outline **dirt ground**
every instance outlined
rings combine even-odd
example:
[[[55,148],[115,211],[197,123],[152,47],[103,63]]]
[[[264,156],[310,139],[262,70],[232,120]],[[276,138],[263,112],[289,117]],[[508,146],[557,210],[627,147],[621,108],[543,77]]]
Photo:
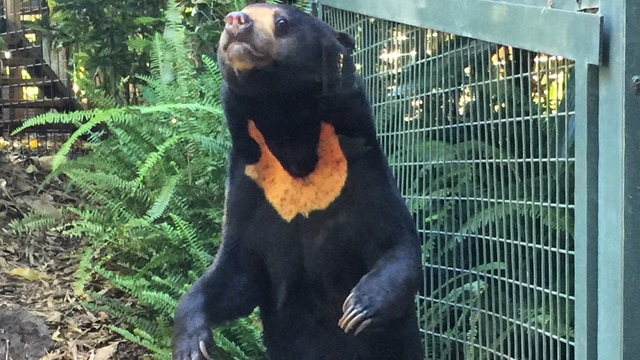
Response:
[[[65,193],[63,181],[56,180],[44,190],[38,192],[38,187],[46,174],[50,163],[51,157],[31,157],[0,151],[0,360],[39,360],[68,359],[73,360],[146,359],[145,351],[139,347],[125,341],[106,327],[112,322],[108,314],[89,311],[74,294],[75,274],[84,244],[79,240],[65,238],[55,231],[39,234],[12,234],[9,224],[31,210],[59,214],[59,209],[79,200]]]

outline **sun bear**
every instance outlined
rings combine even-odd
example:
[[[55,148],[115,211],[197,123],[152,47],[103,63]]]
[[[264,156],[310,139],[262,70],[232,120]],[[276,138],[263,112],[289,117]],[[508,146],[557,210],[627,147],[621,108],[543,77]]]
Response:
[[[413,220],[403,201],[377,138],[370,106],[352,60],[353,39],[312,16],[287,5],[254,4],[228,15],[218,48],[218,63],[224,78],[223,103],[232,141],[222,245],[211,268],[197,281],[179,304],[174,321],[173,360],[206,359],[213,344],[211,328],[249,313],[259,306],[267,355],[273,360],[423,359],[414,298],[422,278],[420,243]]]

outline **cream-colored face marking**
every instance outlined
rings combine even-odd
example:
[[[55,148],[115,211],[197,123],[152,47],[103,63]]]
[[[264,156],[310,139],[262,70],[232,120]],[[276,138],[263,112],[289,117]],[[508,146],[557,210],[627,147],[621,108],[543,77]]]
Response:
[[[271,64],[276,56],[278,49],[278,42],[275,36],[275,19],[278,14],[276,8],[268,5],[255,4],[246,7],[241,11],[250,18],[252,23],[252,28],[248,29],[246,34],[237,40],[229,39],[229,35],[225,32],[222,34],[219,51],[223,54],[222,58],[237,73],[265,67]],[[226,45],[226,50],[222,49]]]
[[[241,11],[250,17],[254,23],[254,25],[261,33],[275,35],[275,17],[278,15],[275,9],[269,6],[261,5],[251,5],[246,7]]]

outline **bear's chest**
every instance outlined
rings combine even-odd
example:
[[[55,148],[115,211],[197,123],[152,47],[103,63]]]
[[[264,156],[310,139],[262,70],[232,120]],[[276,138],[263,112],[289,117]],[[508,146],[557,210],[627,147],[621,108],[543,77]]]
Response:
[[[339,197],[347,181],[348,165],[347,160],[340,146],[340,142],[332,125],[322,123],[317,148],[317,161],[313,170],[303,177],[293,176],[285,167],[269,147],[264,137],[253,121],[249,121],[248,125],[249,135],[257,143],[260,150],[260,156],[257,162],[246,166],[244,171],[245,175],[252,179],[262,190],[267,201],[284,221],[289,223],[298,215],[308,217],[311,212],[325,210]]]
[[[332,210],[311,213],[309,218],[298,217],[290,223],[272,221],[275,213],[259,211],[260,215],[248,224],[245,232],[246,242],[251,243],[251,247],[256,255],[261,258],[265,266],[265,282],[269,284],[271,304],[277,308],[281,308],[292,302],[315,302],[319,300],[333,304],[344,300],[348,292],[366,272],[366,265],[362,258],[362,244],[358,239],[357,229],[347,223],[348,219],[341,212]]]
[[[353,234],[341,222],[340,217],[314,213],[308,218],[299,218],[279,229],[279,237],[269,237],[259,245],[261,254],[268,270],[272,303],[277,308],[301,302],[321,303],[334,305],[342,302],[350,290],[366,272],[366,267],[362,259],[361,252],[353,238]],[[264,233],[269,232],[265,228]]]

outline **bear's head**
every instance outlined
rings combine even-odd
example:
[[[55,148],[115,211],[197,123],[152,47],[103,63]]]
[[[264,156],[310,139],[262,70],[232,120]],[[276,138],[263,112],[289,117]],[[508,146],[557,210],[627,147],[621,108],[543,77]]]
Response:
[[[218,63],[228,87],[239,94],[257,96],[286,96],[294,94],[309,95],[331,94],[348,91],[356,86],[355,69],[350,56],[354,46],[354,40],[346,34],[338,32],[325,23],[291,6],[285,5],[254,4],[246,7],[241,11],[228,14],[225,20],[226,25],[218,46]]]

